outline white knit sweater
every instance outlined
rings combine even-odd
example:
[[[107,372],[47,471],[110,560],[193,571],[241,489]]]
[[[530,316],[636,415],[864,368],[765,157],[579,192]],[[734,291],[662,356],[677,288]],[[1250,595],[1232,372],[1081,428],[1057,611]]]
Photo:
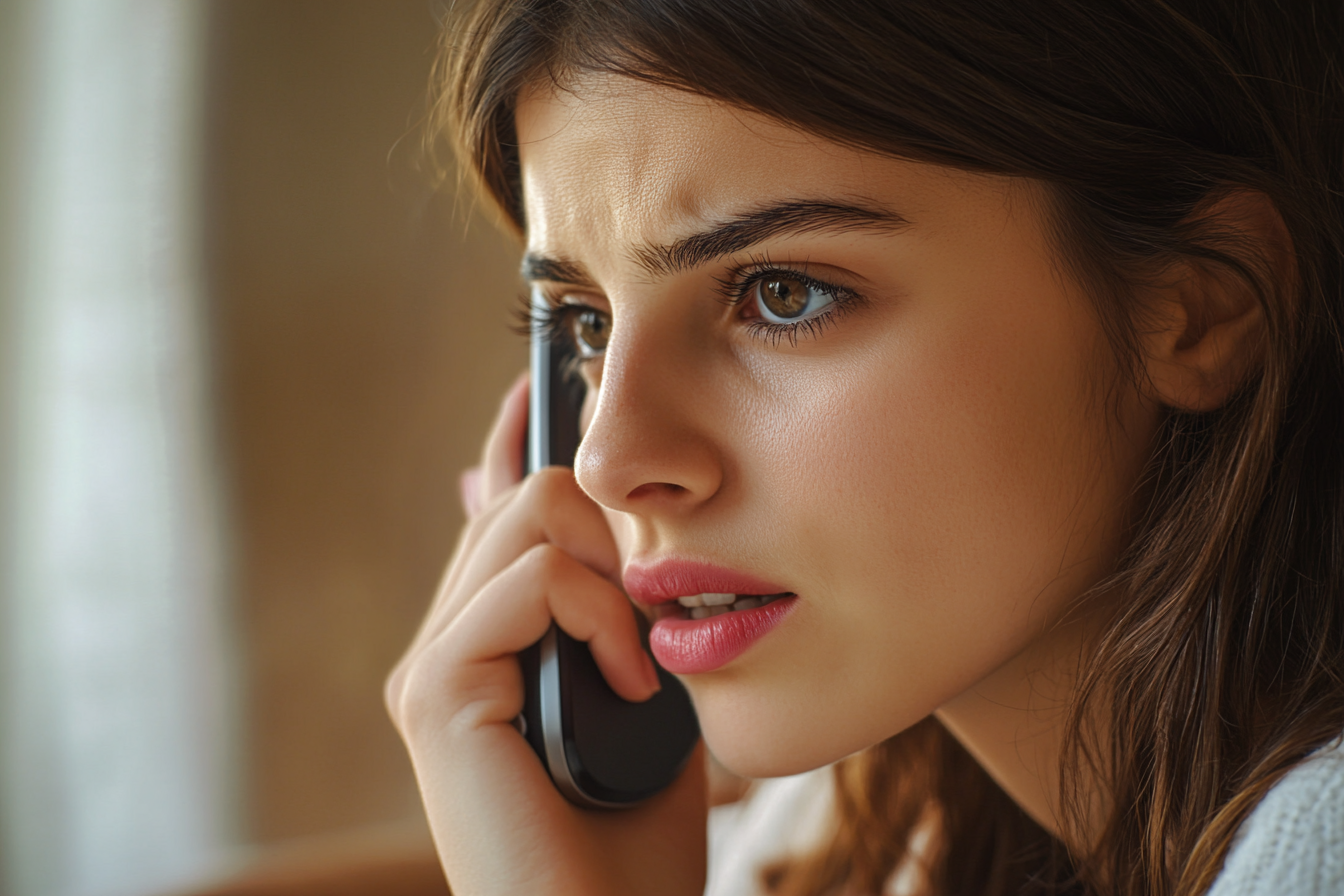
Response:
[[[1272,788],[1241,826],[1221,872],[1207,896],[1344,896],[1344,751],[1337,742],[1318,751],[1286,775]]]
[[[1344,896],[1344,747],[1338,742],[1318,751],[1287,774],[1256,807],[1238,831],[1222,871],[1206,896]],[[710,818],[710,867],[705,896],[760,896],[758,870],[768,862],[812,845],[830,829],[833,809],[832,776],[825,767],[796,777],[759,781],[745,801],[712,810]],[[899,873],[887,885],[884,893],[896,896],[908,890]]]

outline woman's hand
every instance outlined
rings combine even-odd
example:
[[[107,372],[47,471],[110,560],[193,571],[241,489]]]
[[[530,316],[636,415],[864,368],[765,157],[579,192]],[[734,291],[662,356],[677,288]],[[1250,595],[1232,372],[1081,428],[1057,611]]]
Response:
[[[519,482],[527,408],[527,383],[524,377],[508,392],[486,447],[482,467],[463,476],[463,496],[470,518],[436,598],[413,643],[388,680],[385,694],[389,711],[411,754],[437,848],[452,890],[458,896],[481,894],[699,894],[704,886],[706,801],[703,762],[698,754],[675,785],[634,809],[604,811],[578,809],[559,795],[533,751],[511,724],[522,708],[524,689],[516,654],[541,638],[553,620],[566,632],[587,644],[612,689],[630,701],[647,699],[657,687],[652,662],[641,646],[629,602],[618,586],[620,557],[600,508],[578,488],[570,469],[549,467]]]

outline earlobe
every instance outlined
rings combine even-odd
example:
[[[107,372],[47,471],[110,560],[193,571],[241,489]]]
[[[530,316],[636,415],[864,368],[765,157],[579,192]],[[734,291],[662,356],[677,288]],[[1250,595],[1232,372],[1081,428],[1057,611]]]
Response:
[[[1256,284],[1225,266],[1201,259],[1184,259],[1168,271],[1161,285],[1151,290],[1146,303],[1148,326],[1143,338],[1147,379],[1156,399],[1171,408],[1195,412],[1216,410],[1255,375],[1263,363],[1267,332],[1265,310]],[[1243,189],[1225,196],[1200,215],[1201,223],[1220,236],[1218,248],[1258,275],[1269,299],[1290,297],[1295,279],[1295,263],[1286,226],[1267,195]]]

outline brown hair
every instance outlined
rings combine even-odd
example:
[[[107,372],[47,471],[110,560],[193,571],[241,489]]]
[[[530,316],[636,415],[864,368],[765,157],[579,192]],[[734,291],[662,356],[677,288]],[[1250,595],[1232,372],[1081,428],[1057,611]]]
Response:
[[[1135,285],[1176,260],[1190,261],[1238,278],[1259,297],[1268,333],[1258,373],[1224,407],[1209,413],[1169,412],[1150,462],[1130,546],[1105,589],[1125,594],[1124,606],[1092,649],[1074,702],[1061,780],[1067,824],[1081,825],[1080,769],[1098,771],[1111,813],[1095,849],[1069,858],[996,787],[932,718],[835,767],[842,817],[837,836],[816,854],[766,869],[766,884],[777,894],[876,892],[903,857],[916,827],[932,825],[926,880],[930,893],[996,894],[1077,889],[1128,896],[1193,896],[1209,888],[1240,822],[1286,769],[1344,730],[1344,339],[1338,315],[1344,310],[1344,85],[1341,81],[1341,6],[1336,2],[1251,0],[652,0],[481,0],[445,32],[439,124],[514,229],[525,229],[513,116],[517,96],[534,83],[583,71],[612,72],[749,108],[836,141],[903,158],[1038,180],[1049,190],[1060,255],[1091,290],[1117,355],[1137,377]],[[1257,251],[1201,212],[1236,190],[1264,194],[1281,215],[1293,244],[1296,278],[1274,277]],[[1090,735],[1081,722],[1104,704],[1105,734]]]

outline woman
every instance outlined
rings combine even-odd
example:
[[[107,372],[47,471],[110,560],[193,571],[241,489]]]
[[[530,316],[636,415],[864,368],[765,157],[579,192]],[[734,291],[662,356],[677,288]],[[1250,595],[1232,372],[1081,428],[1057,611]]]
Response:
[[[699,0],[486,0],[448,31],[445,112],[468,166],[527,246],[523,273],[551,304],[548,323],[576,342],[588,393],[576,470],[550,469],[517,483],[526,384],[508,395],[470,498],[477,506],[423,629],[388,683],[388,706],[410,749],[447,876],[456,893],[696,893],[704,886],[704,782],[697,763],[666,793],[627,813],[586,813],[563,802],[512,725],[523,697],[515,655],[555,622],[587,642],[613,688],[632,701],[648,697],[655,682],[628,609],[630,599],[655,622],[650,649],[692,692],[708,748],[730,769],[752,777],[788,775],[834,762],[839,825],[819,850],[764,869],[762,885],[776,893],[873,893],[894,876],[927,893],[1078,892],[1156,894],[1325,892],[1340,861],[1342,763],[1332,748],[1344,727],[1341,309],[1344,172],[1339,5],[1218,0],[778,2]],[[734,596],[730,610],[703,610],[718,593]]]

